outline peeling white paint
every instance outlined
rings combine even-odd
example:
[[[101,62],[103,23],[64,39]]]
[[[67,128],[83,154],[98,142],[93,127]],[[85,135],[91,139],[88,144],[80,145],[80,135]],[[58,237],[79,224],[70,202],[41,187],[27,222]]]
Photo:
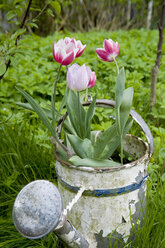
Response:
[[[144,191],[141,192],[139,189],[125,194],[108,197],[95,197],[82,195],[81,197],[68,214],[68,218],[73,225],[84,237],[89,243],[89,248],[96,248],[97,246],[95,235],[103,231],[103,237],[105,237],[115,230],[120,234],[125,236],[129,236],[132,225],[130,219],[130,215],[136,215],[138,203],[141,198],[145,197],[145,188],[143,185]],[[136,138],[131,145],[126,149],[131,150],[132,147],[132,154],[136,151],[140,152],[141,151],[143,155],[135,162],[128,164],[125,168],[113,170],[101,171],[94,171],[92,172],[88,170],[73,167],[71,168],[64,166],[57,162],[56,167],[58,176],[68,184],[78,188],[80,185],[84,185],[86,189],[92,188],[95,189],[113,189],[127,186],[137,182],[140,177],[145,177],[147,173],[147,166],[149,161],[148,156],[148,149],[141,140]],[[70,203],[76,194],[66,189],[66,187],[59,182],[59,187],[63,197],[65,207]],[[122,216],[126,222],[122,224]],[[141,194],[140,199],[139,194]]]
[[[75,231],[71,231],[67,234],[60,235],[62,236],[60,237],[64,240],[66,240],[70,243],[72,243],[75,233]]]

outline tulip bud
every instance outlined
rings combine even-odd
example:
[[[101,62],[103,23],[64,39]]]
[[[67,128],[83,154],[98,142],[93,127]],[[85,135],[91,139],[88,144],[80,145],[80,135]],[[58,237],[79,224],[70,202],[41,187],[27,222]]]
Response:
[[[118,56],[119,52],[119,46],[118,42],[115,43],[112,39],[106,40],[108,39],[105,39],[103,44],[104,48],[98,48],[97,47],[96,52],[98,56],[101,60],[110,62],[114,61],[114,57],[115,58]]]

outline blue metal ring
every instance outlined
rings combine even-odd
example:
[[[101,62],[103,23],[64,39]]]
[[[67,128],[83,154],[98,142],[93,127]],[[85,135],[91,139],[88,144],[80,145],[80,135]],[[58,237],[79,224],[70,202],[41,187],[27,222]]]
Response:
[[[112,189],[107,189],[89,190],[85,190],[83,194],[83,195],[99,197],[103,197],[114,196],[128,193],[136,190],[140,188],[146,180],[148,176],[147,174],[139,183],[134,183],[130,185],[124,187]],[[75,192],[79,192],[77,191],[81,188],[70,185],[64,181],[63,181],[59,176],[58,179],[61,183],[62,184],[69,190]]]

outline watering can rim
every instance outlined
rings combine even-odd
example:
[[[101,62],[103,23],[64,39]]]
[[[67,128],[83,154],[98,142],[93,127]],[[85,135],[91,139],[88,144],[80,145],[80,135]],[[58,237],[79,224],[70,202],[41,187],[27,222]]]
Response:
[[[146,137],[148,144],[149,152],[148,150],[149,156],[150,157],[151,157],[154,151],[154,142],[153,137],[151,133],[150,129],[144,120],[136,111],[131,109],[130,114],[133,119],[139,125]],[[103,107],[114,108],[115,106],[115,102],[114,100],[102,99],[97,99],[96,102],[96,106],[99,107]],[[59,123],[57,127],[57,131],[59,134],[60,137],[63,121],[64,123],[66,116],[67,118],[67,112],[66,112],[61,119],[60,121],[59,119]],[[91,104],[91,99],[90,101],[83,103],[83,106],[87,106]]]
[[[126,135],[135,138],[143,144],[145,148],[145,153],[140,158],[133,161],[129,163],[127,163],[117,167],[110,167],[104,168],[100,167],[87,167],[83,166],[79,167],[75,166],[70,163],[65,161],[58,157],[57,152],[56,154],[56,149],[54,149],[54,155],[57,161],[63,165],[71,169],[75,169],[80,171],[93,172],[99,173],[102,172],[102,173],[106,172],[110,172],[124,169],[128,169],[135,166],[142,161],[149,159],[149,147],[147,143],[145,142],[140,138],[136,136],[129,134]]]

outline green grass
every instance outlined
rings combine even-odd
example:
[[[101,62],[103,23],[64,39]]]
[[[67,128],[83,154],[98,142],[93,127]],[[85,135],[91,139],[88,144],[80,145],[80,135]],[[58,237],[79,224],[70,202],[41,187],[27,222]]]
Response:
[[[39,240],[29,240],[21,236],[14,227],[12,219],[12,207],[17,194],[27,183],[37,179],[47,179],[55,183],[56,183],[55,167],[55,161],[53,155],[53,147],[48,148],[41,146],[36,143],[37,134],[31,130],[31,124],[23,122],[21,126],[19,124],[2,126],[0,130],[0,141],[1,139],[0,148],[1,152],[0,157],[0,173],[1,177],[0,186],[0,193],[1,197],[0,206],[0,247],[11,248],[18,247],[22,248],[29,247],[41,247],[45,248],[52,247],[62,247],[54,234],[51,234]],[[165,242],[165,184],[161,178],[160,174],[154,170],[150,170],[150,177],[148,181],[147,211],[145,220],[142,229],[136,231],[136,238],[134,243],[124,247],[143,248],[164,248]]]
[[[30,241],[22,237],[16,230],[13,225],[12,216],[12,211],[14,200],[19,192],[25,185],[34,180],[41,179],[48,179],[56,184],[55,161],[53,155],[53,147],[48,146],[48,148],[38,145],[36,141],[35,133],[31,129],[31,125],[25,121],[20,127],[20,123],[13,125],[14,124],[1,126],[0,133],[0,152],[0,195],[1,199],[0,204],[0,247],[59,247],[57,239],[54,235],[50,235],[49,238],[46,237],[39,241]]]
[[[134,242],[126,245],[125,247],[136,248],[165,248],[165,176],[163,163],[165,159],[165,129],[164,125],[165,115],[165,73],[163,69],[165,65],[165,60],[163,55],[158,79],[157,90],[157,102],[155,107],[152,112],[153,120],[149,119],[150,73],[155,60],[158,35],[158,31],[137,30],[127,31],[109,32],[106,31],[85,33],[67,34],[60,33],[45,38],[41,38],[36,36],[26,36],[21,43],[23,54],[17,54],[15,61],[0,84],[0,117],[1,121],[0,128],[0,247],[9,248],[41,247],[46,248],[51,248],[62,247],[55,235],[51,234],[39,240],[29,240],[21,236],[14,227],[12,219],[12,209],[14,201],[18,193],[25,185],[34,180],[39,179],[48,179],[56,184],[55,161],[53,154],[53,147],[50,141],[48,132],[35,114],[31,112],[24,110],[14,104],[17,101],[25,101],[15,89],[16,85],[23,88],[36,98],[44,107],[50,104],[51,87],[56,75],[56,70],[58,66],[53,60],[52,55],[52,47],[53,41],[65,36],[75,37],[88,45],[85,52],[76,62],[81,64],[85,62],[96,72],[97,78],[97,83],[94,89],[89,91],[91,95],[98,91],[98,98],[113,99],[114,95],[115,66],[111,63],[105,63],[98,60],[94,51],[96,47],[101,47],[104,38],[112,38],[120,43],[120,53],[118,60],[120,67],[125,65],[127,81],[127,87],[133,86],[135,92],[133,105],[135,110],[141,114],[151,129],[155,143],[155,152],[151,159],[149,167],[149,173],[147,203],[147,214],[142,228],[136,231],[136,238]],[[102,109],[98,108],[91,128],[100,129],[107,128],[108,115],[113,114],[111,110],[106,110],[102,113]],[[57,99],[60,101],[66,84],[65,77],[65,70],[63,67],[62,71],[61,82],[58,88],[58,95]],[[134,122],[131,132],[143,138],[145,137]],[[34,45],[29,47],[29,43]],[[163,54],[165,50],[163,45]]]

